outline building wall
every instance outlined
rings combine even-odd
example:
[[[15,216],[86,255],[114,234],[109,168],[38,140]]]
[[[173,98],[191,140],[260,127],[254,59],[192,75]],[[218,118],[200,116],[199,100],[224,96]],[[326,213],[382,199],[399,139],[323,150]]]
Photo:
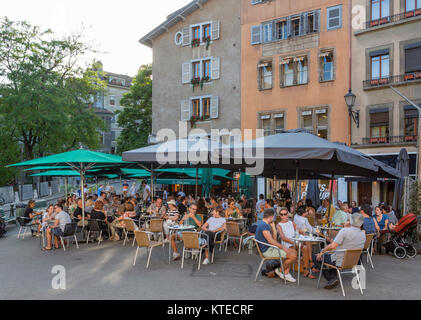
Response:
[[[195,11],[182,22],[178,23],[153,41],[153,113],[152,130],[155,135],[161,128],[169,128],[174,130],[178,136],[179,122],[181,118],[181,102],[192,97],[210,95],[219,96],[219,115],[217,119],[198,123],[196,127],[201,127],[209,131],[213,128],[219,129],[228,128],[226,129],[240,128],[241,112],[240,90],[241,86],[240,79],[241,70],[240,57],[241,43],[240,20],[240,1],[212,0],[204,4],[202,8]],[[193,93],[191,84],[182,84],[182,64],[194,59],[212,57],[220,57],[220,79],[204,84],[203,89],[196,87]],[[197,48],[175,44],[175,35],[191,25],[210,21],[220,21],[220,39],[214,40],[207,51],[205,45],[201,45]]]
[[[390,108],[389,121],[389,136],[404,136],[404,126],[403,121],[404,117],[403,106],[409,104],[387,86],[373,89],[364,89],[362,81],[370,79],[370,73],[369,52],[376,49],[390,48],[390,75],[401,75],[405,73],[405,60],[402,48],[405,43],[413,41],[421,41],[421,15],[416,18],[386,25],[381,28],[374,28],[366,30],[355,30],[352,43],[353,49],[353,65],[352,82],[353,92],[357,96],[355,109],[360,111],[360,128],[352,123],[352,142],[355,147],[368,154],[383,153],[398,153],[403,146],[410,152],[416,151],[416,142],[406,143],[370,144],[365,143],[364,138],[370,137],[369,109],[379,106],[385,106]],[[402,85],[397,84],[395,87],[414,102],[421,103],[421,78],[419,82],[413,82]],[[404,11],[403,2],[391,0],[391,15],[400,13]],[[369,0],[354,0],[354,5],[369,6]]]
[[[255,129],[259,127],[259,113],[277,110],[285,112],[285,130],[302,127],[300,112],[307,107],[328,107],[329,140],[346,142],[348,135],[348,115],[344,97],[348,90],[349,84],[349,51],[348,10],[347,1],[330,0],[310,1],[277,0],[255,5],[252,5],[250,0],[242,0],[242,129]],[[288,16],[316,9],[321,9],[320,22],[320,33],[265,44],[251,45],[251,27],[269,20]],[[280,69],[279,64],[282,57],[302,54],[309,54],[309,84],[280,88]],[[319,53],[322,48],[334,50],[335,62],[335,76],[334,81],[319,83]],[[260,91],[257,82],[259,61],[271,59],[273,63],[273,89]],[[342,27],[338,29],[327,31],[326,8],[342,4]]]

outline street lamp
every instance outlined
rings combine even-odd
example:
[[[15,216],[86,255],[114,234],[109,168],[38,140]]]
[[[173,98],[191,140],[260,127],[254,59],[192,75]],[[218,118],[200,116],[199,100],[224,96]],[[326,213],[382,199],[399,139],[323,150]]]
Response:
[[[357,126],[358,129],[359,127],[359,109],[358,111],[354,111],[352,110],[355,103],[356,98],[355,94],[352,93],[351,89],[349,89],[349,92],[344,96],[346,104],[347,104],[349,115],[353,119]]]

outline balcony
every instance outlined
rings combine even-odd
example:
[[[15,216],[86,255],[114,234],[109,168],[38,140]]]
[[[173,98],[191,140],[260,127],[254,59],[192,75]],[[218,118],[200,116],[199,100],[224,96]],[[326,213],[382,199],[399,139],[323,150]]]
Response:
[[[363,81],[363,89],[366,90],[378,88],[386,87],[390,85],[394,85],[396,86],[409,84],[414,83],[421,83],[421,70],[420,72],[406,73],[406,74],[394,76],[386,77],[378,79],[367,80]]]
[[[365,145],[371,145],[369,146],[378,145],[390,145],[411,144],[415,144],[417,141],[417,136],[415,135],[405,135],[403,136],[398,136],[376,137],[371,137],[363,138],[362,140],[362,144]]]
[[[409,19],[411,19],[415,17],[421,17],[421,9],[416,9],[414,10],[405,12],[374,20],[367,21],[364,26],[363,30],[356,32],[356,35],[360,34],[373,29],[375,28],[379,28],[387,26],[394,24],[398,24],[403,23]]]

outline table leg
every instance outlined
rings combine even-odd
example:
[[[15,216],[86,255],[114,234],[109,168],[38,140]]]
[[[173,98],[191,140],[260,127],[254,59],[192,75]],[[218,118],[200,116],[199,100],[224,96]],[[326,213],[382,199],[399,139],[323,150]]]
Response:
[[[169,235],[170,240],[169,247],[169,264],[171,264],[171,237],[173,232],[174,231],[170,230]]]
[[[301,251],[301,240],[299,243],[298,258],[298,269],[297,274],[298,272],[297,277],[297,286],[299,286],[300,276],[300,269],[301,257],[300,259]]]

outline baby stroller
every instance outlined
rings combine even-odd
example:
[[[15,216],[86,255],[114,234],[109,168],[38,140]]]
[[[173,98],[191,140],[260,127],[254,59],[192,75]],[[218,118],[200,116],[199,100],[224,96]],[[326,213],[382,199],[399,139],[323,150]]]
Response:
[[[417,218],[414,213],[410,213],[399,220],[394,230],[389,231],[391,235],[390,239],[384,246],[386,250],[386,254],[392,251],[396,258],[400,259],[404,259],[406,257],[413,258],[416,256],[417,252],[416,248],[411,244],[411,240],[414,232],[417,232]]]

